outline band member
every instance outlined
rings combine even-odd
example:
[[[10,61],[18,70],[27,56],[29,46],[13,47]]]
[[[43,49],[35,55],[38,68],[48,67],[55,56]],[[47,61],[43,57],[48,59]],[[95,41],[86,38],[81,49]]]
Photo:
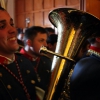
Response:
[[[33,66],[32,68],[36,70],[35,71],[37,75],[38,81],[39,81],[41,86],[39,87],[41,88],[45,91],[47,89],[49,82],[49,81],[51,74],[51,65],[52,63],[50,58],[46,55],[41,54],[40,51],[41,46],[43,46],[47,47],[47,41],[46,43],[47,38],[47,34],[45,29],[43,27],[37,26],[33,26],[29,28],[25,31],[24,38],[24,46],[25,44],[24,48],[21,49],[20,53],[21,53],[26,57],[32,62]]]
[[[36,74],[34,70],[32,70],[32,65],[30,61],[22,55],[20,54],[15,54],[15,51],[18,50],[19,46],[17,42],[17,31],[15,27],[12,19],[8,13],[4,8],[0,7],[0,100],[37,100],[36,97],[36,91],[35,86],[38,86],[38,82],[36,76]]]
[[[100,94],[99,96],[100,92],[100,37],[96,37],[96,38],[89,39],[91,45],[88,51],[88,53],[91,55],[88,57],[86,57],[82,59],[78,62],[74,68],[74,69],[73,73],[71,77],[70,86],[71,100],[100,100]]]

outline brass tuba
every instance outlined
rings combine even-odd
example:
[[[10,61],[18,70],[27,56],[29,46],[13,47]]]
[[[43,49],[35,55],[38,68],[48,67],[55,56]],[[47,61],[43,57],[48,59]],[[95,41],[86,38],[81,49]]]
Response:
[[[69,97],[70,93],[69,89],[66,89],[69,87],[66,87],[68,79],[69,72],[70,72],[75,63],[77,58],[78,58],[78,54],[80,49],[85,41],[89,38],[96,37],[98,32],[100,31],[100,20],[94,16],[86,12],[71,8],[59,8],[55,9],[49,13],[49,19],[52,24],[57,28],[58,32],[58,37],[56,49],[54,54],[53,52],[54,56],[55,55],[53,59],[52,66],[52,74],[50,83],[48,87],[48,89],[44,97],[44,100],[68,100],[68,95]],[[41,51],[49,52],[47,51],[49,50],[43,50],[41,47]]]

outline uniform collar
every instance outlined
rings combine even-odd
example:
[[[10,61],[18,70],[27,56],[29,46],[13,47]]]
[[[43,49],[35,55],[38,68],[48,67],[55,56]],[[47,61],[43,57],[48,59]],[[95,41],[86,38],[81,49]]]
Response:
[[[3,64],[9,64],[15,61],[15,56],[14,54],[13,59],[11,59],[2,55],[0,55],[0,63]]]
[[[100,48],[92,46],[91,45],[89,49],[94,51],[100,53]]]
[[[96,56],[100,57],[100,48],[92,46],[91,45],[88,51],[88,53],[93,54]]]
[[[30,60],[32,61],[36,61],[38,57],[36,59],[28,54],[24,49],[23,47],[20,51],[21,55],[22,54]]]

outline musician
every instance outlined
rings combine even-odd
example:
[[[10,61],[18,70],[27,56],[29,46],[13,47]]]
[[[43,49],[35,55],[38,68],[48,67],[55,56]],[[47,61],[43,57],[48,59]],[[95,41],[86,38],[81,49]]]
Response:
[[[17,31],[15,27],[12,19],[8,13],[4,8],[0,7],[0,100],[37,100],[36,97],[36,93],[35,86],[38,86],[38,82],[37,80],[35,71],[32,69],[32,65],[30,61],[22,55],[20,54],[15,54],[15,51],[18,50],[19,46],[17,42]]]
[[[46,43],[47,38],[47,34],[45,29],[43,27],[37,26],[33,26],[29,28],[25,31],[24,38],[24,44],[25,44],[24,48],[21,49],[20,53],[21,53],[26,57],[32,62],[33,66],[32,68],[36,70],[35,71],[37,75],[38,81],[39,81],[41,86],[39,87],[41,88],[45,91],[46,90],[48,86],[51,73],[51,65],[52,63],[50,58],[46,55],[41,54],[39,51],[41,46],[43,46],[47,47],[47,41]]]
[[[89,39],[89,41],[91,44],[90,49],[89,47],[88,53],[91,55],[88,57],[86,57],[82,59],[78,62],[74,68],[74,71],[71,77],[70,84],[70,90],[71,96],[71,100],[100,100],[100,37],[99,37],[100,35],[98,34],[98,37]]]

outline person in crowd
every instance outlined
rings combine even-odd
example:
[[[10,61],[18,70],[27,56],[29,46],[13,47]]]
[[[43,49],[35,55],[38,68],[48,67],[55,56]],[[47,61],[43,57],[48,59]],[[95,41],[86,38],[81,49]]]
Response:
[[[45,27],[46,30],[48,34],[48,36],[52,34],[55,34],[55,30],[51,27]]]
[[[18,53],[21,49],[22,48],[24,47],[24,43],[23,39],[25,31],[27,28],[27,27],[22,29],[20,28],[17,29],[18,33],[17,37],[18,41],[17,39],[19,45],[19,49],[17,51]]]
[[[40,26],[33,26],[29,28],[25,31],[24,38],[24,44],[25,44],[24,48],[21,49],[20,53],[21,53],[31,61],[33,65],[33,70],[34,68],[37,74],[38,80],[39,81],[41,85],[40,88],[41,88],[45,91],[46,90],[49,83],[49,81],[51,74],[51,66],[52,62],[50,58],[45,55],[41,54],[40,52],[40,48],[43,46],[47,47],[47,41],[46,43],[47,37],[47,33],[45,29],[46,28],[44,28]]]
[[[74,66],[74,70],[70,79],[70,94],[71,100],[100,100],[100,94],[99,96],[100,92],[100,36],[98,33],[98,36],[93,38],[88,39],[90,43],[90,47],[88,51],[89,55],[90,54],[89,56],[84,58],[84,57],[76,63],[75,68]]]
[[[23,29],[19,28],[17,28],[18,35],[17,36],[17,41],[19,45],[19,47],[18,51],[20,51],[20,49],[24,46],[23,37],[24,36]]]
[[[14,26],[13,20],[8,13],[4,8],[0,7],[0,100],[37,100],[36,91],[35,87],[38,86],[38,82],[35,71],[33,70],[32,69],[32,65],[30,61],[21,54],[17,53],[15,53],[19,46],[17,42],[17,31],[15,27]]]
[[[23,40],[23,35],[24,37],[23,29],[19,28],[16,30],[18,31],[18,35],[17,36],[18,40],[24,41]]]
[[[58,35],[56,34],[52,34],[48,36],[47,41],[47,46],[48,50],[55,52],[57,41],[57,39]],[[54,55],[50,54],[49,54],[48,55],[52,60]]]

